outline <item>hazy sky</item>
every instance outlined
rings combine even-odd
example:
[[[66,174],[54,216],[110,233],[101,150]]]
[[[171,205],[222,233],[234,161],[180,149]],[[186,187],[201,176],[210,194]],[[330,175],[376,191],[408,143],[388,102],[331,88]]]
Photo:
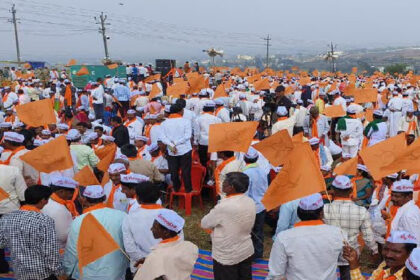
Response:
[[[109,49],[111,58],[149,62],[154,58],[191,58],[202,59],[206,58],[202,50],[211,47],[223,49],[227,57],[239,54],[265,55],[264,41],[260,38],[271,34],[272,53],[292,54],[301,52],[318,54],[326,51],[326,44],[333,40],[341,49],[420,45],[419,0],[222,0],[205,1],[199,0],[115,0],[0,0],[0,60],[16,59],[13,27],[7,20],[12,2],[16,4],[17,14],[20,19],[19,32],[22,59],[40,59],[52,62],[64,62],[71,58],[75,58],[85,62],[98,60],[104,57],[102,39],[98,32],[93,17],[103,11],[108,15],[109,29]]]

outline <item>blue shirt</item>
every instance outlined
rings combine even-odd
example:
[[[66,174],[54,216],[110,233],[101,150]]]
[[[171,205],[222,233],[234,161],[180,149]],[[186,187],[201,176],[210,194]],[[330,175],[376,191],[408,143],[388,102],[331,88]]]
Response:
[[[83,268],[83,280],[101,280],[105,279],[112,280],[119,280],[124,278],[126,270],[128,266],[128,259],[122,254],[120,250],[117,250],[100,258],[84,267]],[[63,264],[66,274],[71,276],[71,278],[78,279],[80,278],[80,273],[78,267],[78,262],[77,243],[82,222],[86,214],[83,214],[75,219],[72,223],[70,229],[65,252],[63,259]],[[90,212],[99,222],[113,238],[124,251],[122,228],[122,223],[127,214],[121,211],[109,208],[102,208]]]
[[[299,221],[299,219],[297,216],[297,210],[300,199],[298,199],[286,203],[282,205],[281,205],[280,209],[279,214],[275,236],[272,238],[275,239],[277,235],[281,232],[291,228],[293,227],[295,223]]]
[[[249,185],[248,190],[246,194],[253,199],[256,204],[256,212],[257,214],[265,210],[265,206],[260,202],[264,195],[267,190],[268,186],[267,176],[263,169],[258,166],[255,162],[254,164],[249,164],[241,171],[249,177]]]
[[[127,86],[119,85],[115,87],[114,91],[114,95],[117,99],[119,101],[129,101],[130,99],[130,94],[131,96],[130,90]]]

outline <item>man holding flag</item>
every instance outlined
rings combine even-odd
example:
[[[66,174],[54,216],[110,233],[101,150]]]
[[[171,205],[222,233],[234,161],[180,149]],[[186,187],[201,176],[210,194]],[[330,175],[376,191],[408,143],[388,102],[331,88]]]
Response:
[[[81,199],[84,210],[82,215],[76,218],[73,222],[71,226],[64,256],[63,264],[66,274],[75,279],[91,280],[98,279],[121,280],[125,275],[126,269],[128,266],[128,260],[122,252],[122,250],[116,251],[112,248],[108,250],[106,249],[116,243],[119,249],[123,247],[122,223],[126,215],[124,212],[106,207],[105,202],[106,196],[101,185],[89,185],[84,191]],[[96,223],[83,223],[83,220],[90,215],[93,216]],[[95,242],[99,236],[107,236],[105,242]],[[90,246],[79,246],[84,243],[88,243]],[[82,272],[78,268],[82,267]],[[84,262],[80,262],[83,258]]]

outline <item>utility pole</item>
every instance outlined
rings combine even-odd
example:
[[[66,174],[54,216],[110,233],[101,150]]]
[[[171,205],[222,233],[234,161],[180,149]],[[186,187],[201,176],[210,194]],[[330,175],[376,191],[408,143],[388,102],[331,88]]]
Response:
[[[332,72],[335,73],[336,71],[336,66],[335,61],[336,57],[335,59],[334,46],[333,44],[332,41],[330,45],[331,49],[331,54],[332,68]]]
[[[101,32],[103,39],[104,48],[105,54],[105,60],[109,60],[110,59],[108,50],[107,41],[110,38],[106,36],[106,25],[111,25],[108,23],[106,23],[107,17],[102,11],[101,14],[99,18],[99,22],[98,20],[95,16],[96,24],[100,24],[99,31],[100,34]]]
[[[14,26],[15,37],[16,49],[17,57],[17,61],[20,67],[21,60],[19,42],[18,37],[17,22],[16,13],[15,4],[13,4],[11,9],[10,11],[12,14],[12,19],[8,21],[11,22],[12,22]]]
[[[268,68],[269,64],[269,47],[271,46],[270,41],[273,39],[271,39],[269,34],[268,33],[267,38],[261,38],[266,41],[266,68]]]

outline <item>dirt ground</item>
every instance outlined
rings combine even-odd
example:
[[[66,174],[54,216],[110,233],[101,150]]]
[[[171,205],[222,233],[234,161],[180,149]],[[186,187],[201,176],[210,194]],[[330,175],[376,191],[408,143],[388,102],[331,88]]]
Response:
[[[203,230],[200,226],[200,222],[203,216],[204,216],[210,211],[213,206],[213,202],[207,198],[203,196],[204,212],[200,209],[198,201],[194,199],[192,211],[192,215],[187,217],[185,215],[185,211],[177,208],[177,203],[175,202],[174,206],[174,210],[184,217],[186,221],[184,228],[185,239],[190,241],[197,245],[201,249],[207,250],[211,250],[211,240],[210,235]],[[378,264],[374,263],[370,260],[369,253],[367,250],[363,250],[360,261],[361,263],[362,272],[370,273],[376,268]],[[265,225],[264,232],[265,232],[264,243],[264,258],[267,259],[269,258],[272,245],[273,242],[272,237],[272,229],[267,225]]]

